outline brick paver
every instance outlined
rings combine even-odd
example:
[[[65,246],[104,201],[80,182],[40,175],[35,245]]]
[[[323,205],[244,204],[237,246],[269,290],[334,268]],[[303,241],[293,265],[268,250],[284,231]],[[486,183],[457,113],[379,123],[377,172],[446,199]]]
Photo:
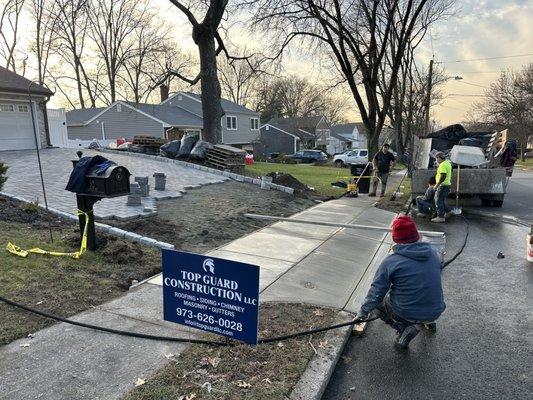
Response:
[[[104,199],[95,205],[95,216],[102,218],[116,218],[123,219],[152,214],[154,210],[155,199],[180,197],[187,189],[225,181],[226,177],[161,161],[146,159],[119,154],[101,154],[126,168],[133,174],[129,181],[133,182],[135,176],[149,176],[150,197],[143,199],[143,205],[138,207],[126,206],[127,196],[110,199]],[[70,160],[77,158],[75,149],[43,149],[41,155],[46,193],[49,206],[69,213],[76,213],[76,199],[74,194],[64,190],[72,169],[72,164]],[[8,179],[4,187],[4,192],[44,204],[44,198],[41,186],[36,151],[8,151],[0,152],[0,160],[8,165]],[[164,172],[167,176],[166,191],[154,191],[154,172]],[[99,153],[91,150],[84,150],[84,156],[91,156]]]

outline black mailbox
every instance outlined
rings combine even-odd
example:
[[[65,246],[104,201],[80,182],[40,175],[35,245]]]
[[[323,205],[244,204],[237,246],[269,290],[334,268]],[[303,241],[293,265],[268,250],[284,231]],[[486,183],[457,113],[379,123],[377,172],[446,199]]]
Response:
[[[74,169],[66,189],[76,193],[78,210],[81,211],[79,218],[80,234],[83,241],[83,235],[86,225],[86,216],[88,217],[87,226],[87,248],[90,250],[96,250],[95,226],[94,222],[93,207],[95,203],[103,198],[109,198],[128,195],[130,191],[130,184],[129,179],[131,175],[129,171],[124,167],[118,166],[106,159],[101,157],[101,164],[97,164],[90,168],[84,173],[82,167],[76,171],[78,164],[82,158],[82,151],[77,151],[78,160],[72,160]],[[95,161],[94,157],[92,160],[83,159],[83,161]],[[71,184],[72,179],[75,183]],[[80,173],[83,180],[80,179]]]
[[[111,166],[103,174],[98,174],[96,168],[92,169],[86,174],[85,183],[86,183],[85,190],[82,194],[84,195],[97,196],[101,198],[117,197],[120,196],[128,195],[130,191],[130,185],[129,178],[131,175],[129,171],[124,167],[120,166]]]

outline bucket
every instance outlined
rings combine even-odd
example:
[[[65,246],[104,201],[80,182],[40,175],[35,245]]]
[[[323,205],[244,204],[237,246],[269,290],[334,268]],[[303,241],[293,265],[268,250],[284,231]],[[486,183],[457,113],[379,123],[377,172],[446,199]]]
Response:
[[[527,241],[526,243],[527,253],[526,257],[529,262],[532,263],[533,263],[533,234],[529,234],[528,236],[527,234]]]
[[[446,253],[445,249],[446,241],[446,237],[444,234],[441,236],[430,236],[422,235],[421,240],[421,241],[428,242],[435,251],[439,254],[442,263],[443,261],[444,263],[444,257]]]
[[[357,185],[354,183],[348,183],[347,186],[347,192],[352,192],[356,190],[357,189]]]

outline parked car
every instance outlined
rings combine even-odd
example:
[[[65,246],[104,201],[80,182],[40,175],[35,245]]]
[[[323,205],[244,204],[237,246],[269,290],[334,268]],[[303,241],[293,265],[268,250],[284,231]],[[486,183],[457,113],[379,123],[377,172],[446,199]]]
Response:
[[[302,150],[288,156],[297,162],[304,163],[310,163],[323,162],[327,160],[327,155],[323,152],[319,150]]]
[[[348,165],[352,165],[365,164],[368,162],[368,149],[354,149],[335,156],[334,155],[333,162],[336,167],[343,167]]]

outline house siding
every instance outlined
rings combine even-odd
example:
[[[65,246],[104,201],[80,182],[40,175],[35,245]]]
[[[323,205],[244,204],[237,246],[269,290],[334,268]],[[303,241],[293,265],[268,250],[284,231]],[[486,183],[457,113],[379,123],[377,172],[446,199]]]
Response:
[[[297,139],[293,136],[286,133],[270,125],[267,131],[266,126],[260,128],[260,135],[258,140],[254,144],[254,155],[265,155],[276,152],[286,154],[293,154],[297,149],[295,149],[295,142]]]
[[[185,95],[176,94],[171,97],[166,101],[162,102],[161,104],[169,106],[177,106],[183,108],[188,111],[201,117],[202,117],[202,106],[200,102]]]
[[[235,113],[229,112],[222,117],[222,138],[224,144],[250,144],[259,139],[260,131],[258,130],[251,130],[251,118],[259,118],[259,113]],[[237,116],[237,130],[228,130],[226,126],[226,116]]]
[[[104,123],[105,139],[132,138],[138,135],[164,137],[165,131],[162,124],[151,118],[122,104],[120,113],[116,110],[119,104],[115,104],[112,108],[108,110],[87,125],[83,126],[67,126],[68,138],[72,140],[75,139],[88,140],[95,139],[102,139],[102,128],[101,123]]]

